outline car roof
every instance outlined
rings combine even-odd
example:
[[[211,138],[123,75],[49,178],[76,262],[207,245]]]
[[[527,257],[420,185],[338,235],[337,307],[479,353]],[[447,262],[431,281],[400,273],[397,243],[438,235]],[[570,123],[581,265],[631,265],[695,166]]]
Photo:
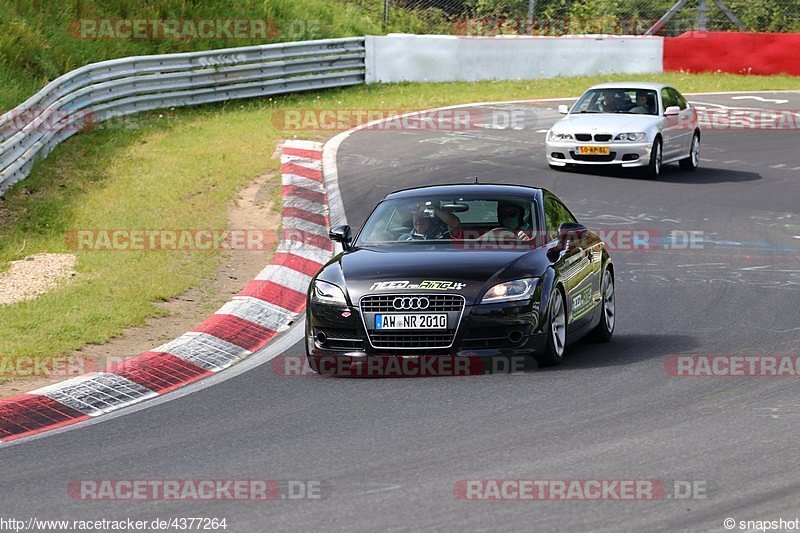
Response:
[[[594,85],[587,90],[598,89],[613,89],[617,88],[632,89],[649,89],[658,91],[663,88],[672,86],[663,83],[641,82],[608,82]]]
[[[467,184],[461,183],[457,184],[431,185],[398,190],[387,195],[383,200],[389,200],[444,195],[464,195],[481,194],[501,196],[514,196],[526,199],[532,199],[547,191],[545,189],[521,185],[485,183],[475,183]]]

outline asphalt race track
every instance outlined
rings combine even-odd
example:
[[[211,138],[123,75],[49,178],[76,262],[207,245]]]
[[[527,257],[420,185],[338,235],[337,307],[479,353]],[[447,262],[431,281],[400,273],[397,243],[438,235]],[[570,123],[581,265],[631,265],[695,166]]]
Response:
[[[179,398],[93,424],[0,449],[2,515],[51,519],[226,517],[229,531],[338,529],[373,530],[447,529],[541,531],[686,529],[723,532],[723,520],[794,519],[799,513],[800,479],[797,475],[800,399],[796,377],[674,377],[665,370],[665,359],[674,354],[800,355],[800,159],[797,130],[733,129],[703,130],[700,170],[690,174],[668,164],[658,182],[641,179],[624,172],[551,172],[544,159],[544,131],[557,119],[556,103],[494,105],[479,109],[485,117],[515,109],[524,119],[514,129],[492,123],[466,131],[371,129],[355,133],[342,144],[338,158],[341,193],[350,224],[359,226],[377,201],[393,189],[426,184],[473,181],[533,184],[554,190],[590,227],[647,231],[656,236],[695,231],[693,247],[615,251],[618,320],[614,341],[604,345],[581,342],[571,346],[563,366],[531,372],[467,377],[356,379],[280,376],[269,363]],[[252,502],[92,502],[72,499],[67,493],[68,481],[83,479],[233,479],[320,480],[322,500]],[[623,479],[701,482],[706,498],[647,501],[463,501],[454,496],[454,484],[464,479]],[[694,96],[693,103],[800,110],[800,92],[759,96],[787,100],[783,103],[731,99],[732,95]],[[284,353],[303,353],[299,342]]]

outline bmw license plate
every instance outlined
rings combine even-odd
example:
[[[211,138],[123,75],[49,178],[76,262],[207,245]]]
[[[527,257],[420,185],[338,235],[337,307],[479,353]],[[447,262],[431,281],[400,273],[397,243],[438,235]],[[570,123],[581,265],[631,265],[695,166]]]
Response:
[[[428,329],[447,329],[447,313],[440,314],[375,314],[375,330],[405,330]]]
[[[583,155],[610,155],[610,148],[607,146],[577,146],[577,153]]]

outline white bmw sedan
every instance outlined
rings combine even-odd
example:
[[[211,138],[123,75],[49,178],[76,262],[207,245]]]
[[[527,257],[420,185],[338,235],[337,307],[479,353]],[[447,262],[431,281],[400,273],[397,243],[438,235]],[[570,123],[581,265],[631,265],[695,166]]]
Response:
[[[615,165],[625,167],[642,167],[648,177],[655,178],[660,175],[663,164],[678,161],[682,169],[693,170],[699,165],[700,135],[697,113],[676,89],[662,83],[609,83],[593,86],[582,95],[570,110],[566,105],[559,106],[559,111],[566,115],[549,129],[546,138],[546,158],[551,168],[560,169],[573,165]]]

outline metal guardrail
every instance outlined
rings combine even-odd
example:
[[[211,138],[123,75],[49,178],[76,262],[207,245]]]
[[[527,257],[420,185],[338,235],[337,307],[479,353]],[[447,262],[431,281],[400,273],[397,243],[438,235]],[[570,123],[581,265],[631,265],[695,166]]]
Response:
[[[365,78],[365,41],[363,37],[296,42],[178,54],[131,57],[90,64],[60,76],[22,104],[0,116],[0,193],[29,175],[35,161],[44,157],[58,144],[88,125],[112,118],[147,110],[334,87],[362,84]]]

